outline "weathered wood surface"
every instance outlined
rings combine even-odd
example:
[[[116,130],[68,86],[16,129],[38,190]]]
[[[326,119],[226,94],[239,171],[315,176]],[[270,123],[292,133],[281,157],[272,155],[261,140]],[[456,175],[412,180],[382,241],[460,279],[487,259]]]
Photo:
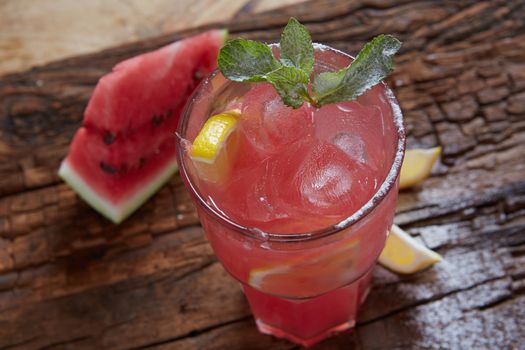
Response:
[[[420,2],[402,1],[320,1],[225,24],[234,35],[273,41],[290,15],[298,16],[311,28],[314,39],[353,53],[367,40],[380,32],[394,33],[405,42],[397,61],[397,71],[390,81],[401,103],[409,133],[408,147],[443,145],[445,154],[433,177],[422,186],[400,194],[397,222],[444,256],[444,261],[433,269],[403,278],[378,267],[375,274],[375,287],[365,305],[356,330],[321,343],[314,349],[525,349],[525,3],[521,1],[461,1]],[[98,78],[118,61],[196,31],[190,31],[62,61],[0,79],[0,349],[133,348],[179,349],[297,349],[293,344],[258,334],[240,290],[219,265],[203,235],[187,193],[177,177],[120,227],[111,224],[87,207],[74,193],[57,179],[56,170],[80,121],[85,104]]]
[[[99,0],[81,1],[59,0],[1,0],[0,5],[0,75],[17,72],[63,58],[94,52],[125,43],[142,40],[177,31],[230,20],[239,15],[255,14],[293,4],[297,4],[306,0],[157,0],[153,1],[133,0]]]

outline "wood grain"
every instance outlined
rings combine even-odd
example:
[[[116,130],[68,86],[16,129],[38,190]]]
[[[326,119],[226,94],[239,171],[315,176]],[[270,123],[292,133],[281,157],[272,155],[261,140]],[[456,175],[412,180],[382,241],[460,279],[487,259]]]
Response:
[[[442,145],[444,155],[433,176],[422,185],[400,195],[396,220],[413,235],[444,256],[444,262],[431,269],[405,278],[378,267],[375,272],[375,286],[362,311],[356,330],[321,343],[313,349],[521,349],[525,343],[525,208],[525,9],[523,1],[445,1],[441,2],[377,1],[348,2],[323,0],[225,24],[234,35],[271,41],[278,39],[280,28],[293,13],[306,23],[317,40],[352,53],[377,33],[393,33],[404,42],[391,83],[405,113],[409,147]],[[68,348],[249,349],[297,349],[293,344],[258,334],[238,285],[221,269],[205,239],[187,193],[177,176],[123,225],[114,226],[95,213],[56,178],[56,171],[74,131],[80,124],[83,109],[98,78],[120,60],[201,30],[195,29],[54,63],[0,78],[0,349]]]
[[[304,0],[152,0],[148,1],[132,0],[101,0],[81,1],[59,0],[2,0],[0,4],[0,74],[12,73],[63,58],[97,51],[117,45],[145,39],[179,30],[198,27],[206,24],[223,22],[241,16],[252,15],[291,4],[304,2]]]

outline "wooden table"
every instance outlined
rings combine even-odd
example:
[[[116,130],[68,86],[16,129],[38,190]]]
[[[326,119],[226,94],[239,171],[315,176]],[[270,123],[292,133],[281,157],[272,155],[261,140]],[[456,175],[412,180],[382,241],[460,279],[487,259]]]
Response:
[[[298,4],[306,0],[156,0],[152,1],[136,0],[91,0],[87,1],[57,0],[0,0],[0,75],[16,72],[64,58],[93,52],[134,41],[147,39],[176,31],[184,30],[212,23],[223,22],[239,16],[251,15],[293,4]]]
[[[431,269],[405,278],[378,267],[375,273],[375,287],[364,306],[356,330],[321,343],[314,349],[524,349],[525,337],[525,4],[521,1],[451,1],[435,2],[318,0],[306,6],[288,8],[223,24],[236,36],[274,41],[291,14],[306,22],[315,39],[352,53],[377,33],[393,33],[405,42],[391,83],[401,103],[409,134],[408,147],[442,145],[445,151],[436,173],[422,186],[400,194],[396,222],[444,256],[444,262]],[[101,349],[112,348],[201,349],[297,349],[292,343],[258,334],[239,287],[221,268],[205,239],[189,197],[178,176],[121,226],[112,225],[93,211],[57,178],[56,170],[81,119],[83,110],[97,79],[119,61],[201,30],[190,30],[59,62],[0,78],[0,349]]]

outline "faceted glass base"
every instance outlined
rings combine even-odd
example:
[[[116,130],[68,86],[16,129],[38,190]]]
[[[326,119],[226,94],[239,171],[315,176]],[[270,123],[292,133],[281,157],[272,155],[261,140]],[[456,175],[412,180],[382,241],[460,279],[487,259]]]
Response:
[[[311,299],[297,300],[280,298],[266,294],[245,285],[244,290],[250,305],[260,332],[289,340],[306,347],[311,346],[332,335],[354,327],[359,305],[365,300],[368,294],[371,271],[358,280],[351,284]]]
[[[286,339],[300,345],[304,347],[308,347],[312,346],[329,337],[336,334],[347,330],[354,327],[356,321],[349,321],[334,327],[316,336],[309,338],[301,338],[277,328],[267,325],[261,320],[255,320],[259,331],[264,334],[271,335],[277,337]]]

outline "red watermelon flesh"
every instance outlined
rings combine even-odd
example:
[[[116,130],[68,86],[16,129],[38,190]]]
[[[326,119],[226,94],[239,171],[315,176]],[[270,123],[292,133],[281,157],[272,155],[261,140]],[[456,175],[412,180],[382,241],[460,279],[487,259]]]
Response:
[[[152,52],[131,58],[116,65],[111,72],[100,79],[85,111],[83,125],[74,136],[68,155],[60,167],[59,174],[74,190],[92,206],[115,223],[121,222],[162,186],[177,169],[175,149],[175,131],[185,103],[202,78],[215,69],[218,52],[226,37],[226,30],[213,30],[169,45]]]

